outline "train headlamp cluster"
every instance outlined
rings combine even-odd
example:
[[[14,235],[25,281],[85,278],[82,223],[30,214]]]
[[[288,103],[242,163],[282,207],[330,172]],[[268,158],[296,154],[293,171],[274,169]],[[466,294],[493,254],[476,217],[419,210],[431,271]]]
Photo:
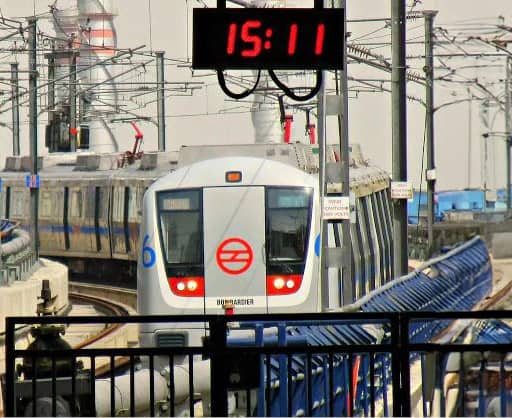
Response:
[[[300,288],[302,281],[302,275],[268,275],[267,278],[267,295],[272,296],[288,295],[296,292]]]
[[[168,278],[169,287],[175,295],[183,297],[205,297],[205,282],[204,277],[194,276],[190,277],[172,277]],[[302,275],[268,275],[266,279],[267,290],[266,292],[268,296],[276,296],[289,295],[297,292],[301,285],[302,281]]]
[[[178,296],[187,297],[204,297],[204,277],[193,276],[191,277],[170,277],[168,280],[170,288],[173,293]]]

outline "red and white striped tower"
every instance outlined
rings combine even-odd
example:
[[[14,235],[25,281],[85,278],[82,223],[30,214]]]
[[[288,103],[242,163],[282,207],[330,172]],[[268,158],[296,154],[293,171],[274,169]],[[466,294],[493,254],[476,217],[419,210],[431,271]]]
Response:
[[[101,64],[94,64],[116,54],[117,36],[113,21],[116,14],[115,0],[77,0],[79,15],[78,19],[81,27],[81,43],[79,68],[90,67],[90,69],[83,71],[81,79],[84,87],[87,88],[94,84],[105,82],[111,78],[111,67]],[[116,152],[118,148],[113,125],[108,123],[109,115],[118,105],[115,83],[108,81],[96,89],[88,90],[91,105],[86,109],[85,116],[89,126],[89,150],[101,153]],[[107,85],[110,93],[99,93],[99,88],[104,89]]]

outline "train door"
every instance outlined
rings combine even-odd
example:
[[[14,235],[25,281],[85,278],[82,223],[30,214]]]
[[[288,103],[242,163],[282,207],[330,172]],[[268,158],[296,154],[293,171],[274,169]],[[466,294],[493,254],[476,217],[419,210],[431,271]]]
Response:
[[[267,311],[265,251],[265,191],[263,187],[217,187],[219,188],[204,188],[203,199],[205,293],[205,303],[206,313],[219,313],[231,305],[235,313]]]

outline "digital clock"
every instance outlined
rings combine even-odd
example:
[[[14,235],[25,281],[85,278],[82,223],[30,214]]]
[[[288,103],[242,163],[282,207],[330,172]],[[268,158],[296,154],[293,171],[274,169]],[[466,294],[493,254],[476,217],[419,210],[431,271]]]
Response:
[[[227,8],[223,9],[207,8],[195,8],[193,16],[193,50],[192,67],[196,69],[311,69],[315,70],[328,69],[341,69],[344,49],[344,10],[337,8],[324,9],[246,8]]]

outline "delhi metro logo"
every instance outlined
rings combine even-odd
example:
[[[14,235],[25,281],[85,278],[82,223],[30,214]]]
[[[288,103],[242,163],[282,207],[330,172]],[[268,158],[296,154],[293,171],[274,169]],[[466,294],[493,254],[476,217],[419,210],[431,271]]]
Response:
[[[253,260],[253,252],[251,247],[244,239],[234,237],[224,240],[218,247],[216,253],[216,260],[217,264],[222,271],[228,274],[235,275],[241,274],[247,271],[251,267]]]

